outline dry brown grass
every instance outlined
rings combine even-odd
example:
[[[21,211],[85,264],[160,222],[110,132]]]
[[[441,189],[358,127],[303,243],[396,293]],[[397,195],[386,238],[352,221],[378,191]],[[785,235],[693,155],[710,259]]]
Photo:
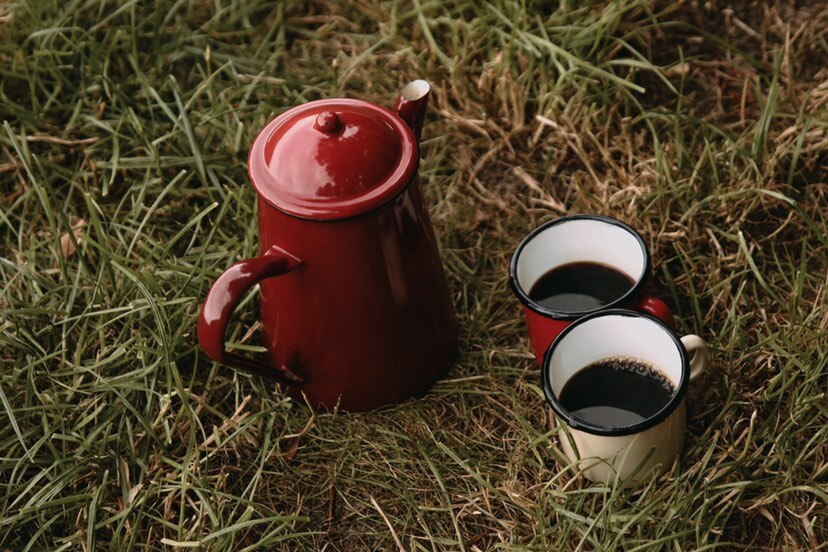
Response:
[[[8,121],[0,138],[0,239],[0,349],[3,428],[0,432],[0,549],[228,549],[625,550],[816,550],[826,548],[826,353],[828,346],[826,199],[828,12],[821,3],[651,3],[628,1],[556,6],[425,2],[247,2],[162,2],[157,6],[44,2],[0,12],[0,118]],[[421,399],[369,414],[313,413],[265,383],[213,365],[197,350],[192,330],[199,303],[220,269],[256,250],[253,196],[243,165],[247,147],[263,124],[284,107],[320,97],[349,95],[389,105],[402,83],[424,77],[434,86],[420,169],[462,325],[462,350],[448,377]],[[584,211],[622,218],[645,235],[655,258],[657,289],[674,307],[681,331],[705,336],[715,351],[711,371],[691,395],[690,433],[682,459],[666,475],[636,489],[591,486],[563,464],[516,303],[506,284],[507,261],[520,238],[545,219]],[[232,340],[255,345],[254,308],[247,305]],[[81,219],[87,221],[71,254],[61,247]]]

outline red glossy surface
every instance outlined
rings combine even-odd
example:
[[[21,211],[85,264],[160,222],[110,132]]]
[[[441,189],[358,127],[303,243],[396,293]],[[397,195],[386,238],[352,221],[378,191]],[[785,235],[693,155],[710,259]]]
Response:
[[[569,320],[558,319],[542,315],[524,306],[523,309],[531,346],[532,350],[539,365],[541,365],[546,351],[552,342],[562,330],[573,321]]]
[[[280,378],[292,395],[317,407],[340,407],[354,412],[398,402],[423,392],[444,372],[454,351],[457,329],[440,257],[415,170],[419,151],[405,122],[421,125],[427,94],[398,117],[388,111],[353,100],[331,100],[297,108],[303,115],[295,125],[305,125],[297,136],[311,136],[303,151],[301,140],[288,139],[297,156],[276,159],[273,152],[285,144],[275,144],[267,165],[264,154],[276,122],[290,119],[293,113],[284,114],[262,132],[251,150],[250,174],[259,193],[258,204],[261,256],[234,265],[217,280],[206,300],[199,323],[199,341],[209,356],[229,365]],[[267,361],[260,363],[224,352],[224,333],[232,311],[246,290],[260,282],[262,327]],[[336,136],[355,122],[354,112],[368,113],[366,106],[378,113],[378,128],[365,121],[365,128],[371,128],[371,148],[382,153],[379,160],[364,156],[355,145]],[[384,171],[383,155],[391,156],[396,146],[377,129],[387,123],[406,130],[399,144],[401,158],[391,178],[371,186]],[[331,181],[313,171],[322,165],[313,163],[314,156],[325,155],[329,146],[343,157],[331,160],[337,165]],[[295,187],[287,189],[279,179],[292,171]],[[326,195],[327,185],[332,183],[331,195]],[[348,112],[336,108],[345,103]]]
[[[402,119],[407,123],[417,141],[419,141],[425,116],[427,98],[430,92],[430,86],[424,81],[419,81],[422,84],[420,89],[414,92],[416,99],[412,99],[405,90],[401,93],[396,102],[393,111]],[[409,84],[406,88],[419,83],[416,81]]]
[[[640,298],[634,307],[636,309],[652,315],[659,319],[672,329],[675,330],[675,323],[673,315],[666,303],[656,297],[648,296]]]
[[[274,246],[261,256],[236,263],[224,272],[213,285],[201,309],[198,324],[198,338],[202,347],[211,358],[223,363],[237,366],[261,376],[275,377],[288,384],[298,383],[303,380],[284,365],[277,365],[276,369],[270,366],[249,358],[226,351],[225,346],[226,329],[233,311],[244,295],[252,286],[264,279],[281,276],[300,267],[302,261]]]
[[[388,110],[359,100],[347,99],[332,99],[315,101],[289,110],[272,121],[260,132],[249,153],[249,175],[259,194],[278,210],[300,217],[321,220],[339,219],[366,213],[383,205],[403,190],[417,170],[418,150],[414,135],[404,119]],[[419,108],[424,110],[424,102],[416,102]]]
[[[542,365],[544,355],[549,346],[563,329],[575,320],[560,319],[538,313],[524,306],[523,310],[532,350],[538,364]],[[646,312],[661,320],[673,330],[675,326],[673,315],[668,306],[662,300],[649,296],[633,299],[632,304],[622,305],[624,307]]]
[[[303,267],[286,276],[261,282],[261,313],[265,346],[271,365],[286,366],[307,380],[289,390],[298,399],[304,393],[313,406],[334,407],[339,400],[341,408],[351,411],[366,410],[400,401],[423,392],[444,372],[452,356],[456,333],[456,325],[437,247],[418,184],[415,180],[396,200],[371,215],[324,223],[308,221],[286,215],[259,200],[259,215],[262,249],[276,242],[303,260]]]

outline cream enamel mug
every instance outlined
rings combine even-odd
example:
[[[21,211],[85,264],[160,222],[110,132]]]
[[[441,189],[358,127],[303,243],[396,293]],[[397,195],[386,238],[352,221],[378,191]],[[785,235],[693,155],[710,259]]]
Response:
[[[579,319],[563,330],[547,349],[542,366],[542,383],[545,396],[561,424],[560,444],[569,461],[591,481],[609,483],[617,479],[639,481],[651,476],[653,470],[666,471],[681,450],[686,432],[686,412],[685,397],[689,383],[702,373],[707,359],[707,346],[699,336],[689,335],[679,338],[661,321],[649,315],[622,309],[599,311]],[[630,425],[617,424],[597,425],[579,418],[565,408],[559,398],[566,383],[582,369],[596,362],[613,358],[635,359],[658,371],[670,384],[673,390],[666,404],[653,415]]]

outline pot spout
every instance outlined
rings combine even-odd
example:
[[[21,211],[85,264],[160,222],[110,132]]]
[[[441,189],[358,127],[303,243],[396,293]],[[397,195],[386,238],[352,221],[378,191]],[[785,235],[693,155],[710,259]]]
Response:
[[[430,91],[430,86],[428,82],[422,79],[418,79],[410,82],[404,86],[396,103],[394,109],[398,116],[404,120],[411,129],[417,141],[419,141]]]

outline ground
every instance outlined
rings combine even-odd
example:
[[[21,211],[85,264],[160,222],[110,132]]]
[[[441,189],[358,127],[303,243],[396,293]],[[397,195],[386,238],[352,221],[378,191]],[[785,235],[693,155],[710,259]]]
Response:
[[[20,550],[652,550],[818,550],[828,542],[827,274],[828,12],[821,2],[582,2],[356,1],[352,2],[32,0],[0,4],[0,497],[0,550]],[[323,97],[357,97],[390,106],[405,81],[427,78],[434,88],[423,137],[420,173],[460,321],[460,353],[446,376],[424,397],[373,413],[312,412],[273,384],[214,364],[199,351],[194,330],[200,302],[223,269],[256,252],[255,194],[246,175],[246,152],[263,124],[290,106]],[[667,473],[638,487],[591,485],[563,463],[516,301],[507,287],[507,262],[523,235],[542,222],[569,212],[619,217],[642,233],[654,256],[654,290],[672,304],[680,333],[698,333],[710,343],[713,358],[705,378],[690,391],[689,433],[683,454]],[[251,355],[257,351],[256,298],[251,295],[231,327],[230,342]]]

